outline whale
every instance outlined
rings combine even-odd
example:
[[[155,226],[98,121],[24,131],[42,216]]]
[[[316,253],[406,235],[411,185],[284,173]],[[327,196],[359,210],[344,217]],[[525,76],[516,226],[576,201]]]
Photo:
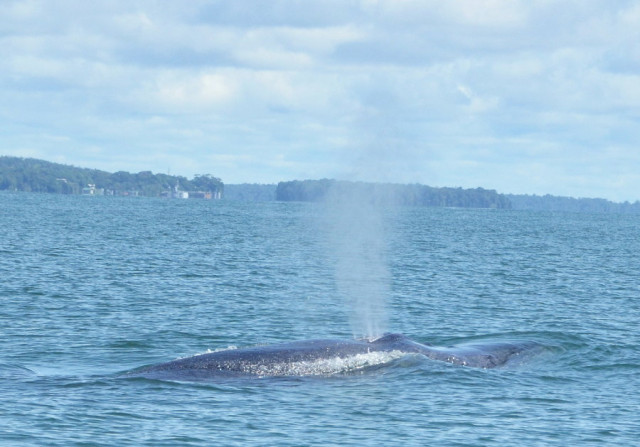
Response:
[[[387,334],[374,340],[360,339],[349,340],[335,339],[315,339],[236,349],[228,349],[196,355],[136,369],[125,374],[126,377],[183,381],[198,381],[229,377],[264,377],[326,375],[360,369],[389,362],[395,359],[410,355],[424,356],[429,359],[465,367],[488,369],[503,367],[514,359],[542,346],[533,341],[503,341],[479,343],[448,347],[438,347],[416,342],[401,334]]]

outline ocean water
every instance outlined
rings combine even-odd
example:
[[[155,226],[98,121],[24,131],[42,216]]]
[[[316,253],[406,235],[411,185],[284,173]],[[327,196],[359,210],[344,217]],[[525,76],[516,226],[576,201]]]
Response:
[[[342,445],[465,446],[638,445],[640,432],[640,224],[637,216],[408,207],[382,210],[373,227],[354,222],[365,234],[352,231],[322,205],[302,203],[253,203],[0,193],[0,445],[5,446],[267,446]],[[360,366],[325,366],[319,374],[235,379],[197,383],[123,378],[121,373],[143,366],[214,350],[314,338],[353,338],[378,325],[424,343],[443,345],[513,339],[537,340],[546,349],[510,367],[486,370],[456,366],[413,356],[392,357]],[[376,326],[362,322],[369,294],[376,302]]]

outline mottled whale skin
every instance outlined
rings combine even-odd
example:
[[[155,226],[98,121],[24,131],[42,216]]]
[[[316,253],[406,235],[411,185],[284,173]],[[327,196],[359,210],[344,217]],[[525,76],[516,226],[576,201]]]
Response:
[[[203,354],[146,367],[130,372],[126,376],[165,380],[205,380],[219,377],[254,376],[258,377],[297,375],[294,369],[286,366],[305,364],[334,359],[345,359],[363,354],[380,353],[420,354],[430,359],[476,368],[493,368],[503,366],[512,358],[539,345],[534,342],[501,342],[454,347],[435,347],[415,342],[400,334],[388,334],[373,341],[361,340],[349,340],[317,339],[239,349],[232,349]]]

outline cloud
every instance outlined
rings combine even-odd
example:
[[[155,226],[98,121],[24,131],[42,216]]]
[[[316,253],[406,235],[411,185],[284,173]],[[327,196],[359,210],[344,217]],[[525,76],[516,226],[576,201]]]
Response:
[[[4,124],[0,142],[6,153],[27,154],[100,168],[167,171],[189,175],[206,170],[228,182],[347,176],[371,180],[406,181],[455,186],[496,188],[502,191],[566,194],[636,200],[640,186],[637,152],[637,118],[640,105],[640,8],[636,2],[459,0],[454,2],[401,0],[315,1],[301,0],[165,3],[141,0],[89,3],[72,0],[53,2],[31,0],[6,2],[0,24],[0,118]]]
[[[194,72],[182,70],[165,70],[147,82],[143,82],[138,90],[130,99],[136,105],[144,110],[173,114],[190,113],[204,113],[211,111],[220,110],[232,102],[237,94],[238,82],[228,73],[220,73],[216,71]]]

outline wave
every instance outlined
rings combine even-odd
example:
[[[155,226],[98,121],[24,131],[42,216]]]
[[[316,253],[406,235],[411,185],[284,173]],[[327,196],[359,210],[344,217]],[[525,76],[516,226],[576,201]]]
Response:
[[[0,379],[23,379],[32,378],[37,376],[36,372],[30,369],[20,365],[9,363],[0,363]]]

